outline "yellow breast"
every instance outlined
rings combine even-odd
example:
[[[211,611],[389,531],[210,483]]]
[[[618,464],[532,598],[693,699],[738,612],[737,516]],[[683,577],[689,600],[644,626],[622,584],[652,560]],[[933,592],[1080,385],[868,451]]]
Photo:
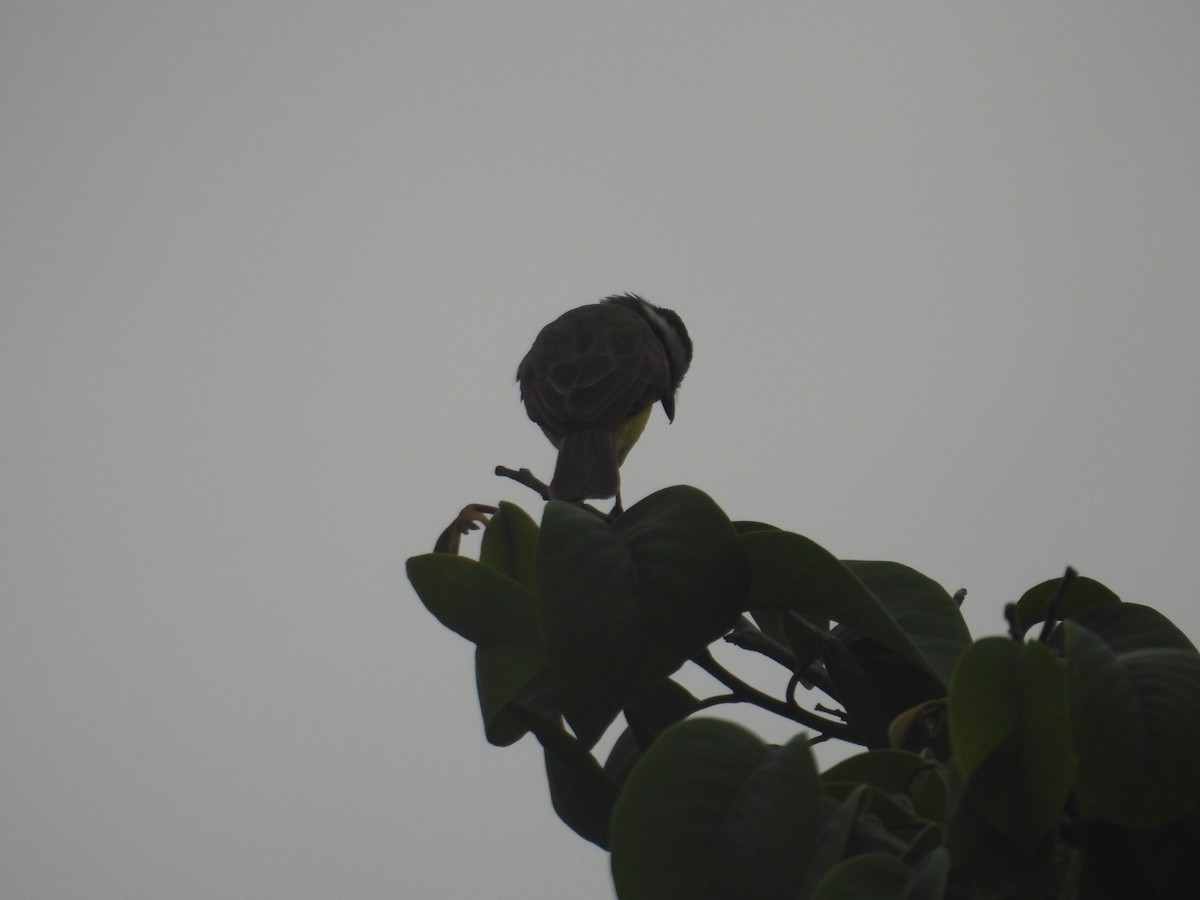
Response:
[[[624,422],[618,431],[618,464],[622,463],[630,450],[640,437],[647,423],[653,404]]]

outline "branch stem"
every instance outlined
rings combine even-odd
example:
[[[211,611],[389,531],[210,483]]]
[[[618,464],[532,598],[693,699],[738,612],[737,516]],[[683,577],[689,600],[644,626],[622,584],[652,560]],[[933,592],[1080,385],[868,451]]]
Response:
[[[853,729],[843,723],[832,721],[793,704],[789,704],[765,693],[743,681],[718,663],[710,650],[706,649],[691,660],[730,690],[731,694],[712,699],[715,706],[717,702],[747,702],[812,729],[827,737],[835,737],[850,743],[861,744],[861,740]]]

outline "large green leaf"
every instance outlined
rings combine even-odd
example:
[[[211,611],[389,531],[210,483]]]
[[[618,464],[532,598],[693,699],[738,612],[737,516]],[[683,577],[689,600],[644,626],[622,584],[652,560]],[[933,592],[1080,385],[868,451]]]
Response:
[[[774,749],[740,726],[720,720],[702,718],[683,721],[664,732],[633,771],[614,810],[612,829],[612,872],[620,900],[781,900],[792,897],[802,879],[821,824],[819,782],[806,737],[800,736]]]
[[[801,614],[829,618],[856,629],[948,684],[954,658],[966,638],[961,615],[944,591],[917,573],[907,576],[897,564],[854,564],[889,586],[908,625],[918,628],[911,636],[853,569],[810,540],[790,532],[763,530],[741,535],[751,566],[750,608],[785,608]],[[920,611],[921,604],[927,604],[928,612]]]
[[[407,575],[423,604],[443,625],[478,645],[487,646],[513,646],[536,644],[538,633],[533,595],[510,578],[474,560],[447,554],[431,553],[410,558],[406,565]]]
[[[614,528],[624,543],[634,563],[643,590],[648,624],[665,641],[675,645],[677,654],[686,660],[732,628],[744,606],[749,586],[749,570],[744,551],[728,518],[710,497],[694,488],[679,485],[653,493],[622,514]]]
[[[534,571],[535,555],[538,537],[538,526],[524,510],[508,502],[501,502],[497,512],[488,523],[481,542],[480,562],[508,576],[530,591],[534,590]]]
[[[844,796],[833,796],[827,792],[821,799],[822,810],[821,823],[796,896],[808,898],[828,872],[840,863],[847,854],[850,843],[854,836],[855,826],[867,803],[867,786],[857,785],[849,789]]]
[[[956,669],[949,697],[949,725],[956,766],[971,787],[972,800],[984,817],[1014,842],[1039,839],[1057,823],[1072,785],[1075,765],[1067,716],[1064,666],[1040,643],[1024,644],[1000,637],[981,639],[967,650]]]
[[[951,856],[944,847],[938,847],[916,865],[914,882],[908,892],[906,900],[942,900],[945,894],[951,863]]]
[[[926,759],[908,751],[892,749],[880,749],[853,755],[833,765],[821,775],[822,783],[828,785],[840,782],[859,783],[866,784],[888,793],[907,793],[919,774],[936,767]]]
[[[536,557],[537,600],[547,656],[547,671],[565,717],[581,740],[592,745],[616,716],[624,700],[671,673],[732,627],[744,602],[748,575],[743,551],[726,516],[709,497],[692,488],[678,487],[656,492],[624,513],[614,528],[576,505],[552,501],[546,506]]]
[[[1082,815],[1137,827],[1162,825],[1200,806],[1200,657],[1181,633],[1156,611],[1133,604],[1090,609],[1065,624],[1069,698],[1073,734],[1080,761],[1076,795]]]
[[[661,732],[695,712],[699,702],[691,693],[671,679],[663,679],[625,701],[623,712],[629,726],[617,739],[604,765],[605,770],[622,785],[632,768]]]
[[[581,748],[576,753],[564,753],[548,745],[544,752],[551,803],[559,817],[579,835],[603,848],[608,849],[611,813],[618,794],[618,786],[614,779],[604,770],[591,754]]]
[[[1086,898],[1151,898],[1167,900],[1193,900],[1200,883],[1200,813],[1199,809],[1166,825],[1152,828],[1122,826],[1098,820],[1090,820],[1081,827],[1081,865],[1077,871],[1079,890],[1076,896]]]
[[[1103,584],[1087,577],[1080,576],[1073,579],[1055,612],[1057,619],[1071,618],[1077,611],[1096,606],[1120,604],[1120,598]],[[1025,592],[1016,605],[1019,625],[1022,632],[1027,631],[1033,625],[1043,621],[1049,613],[1051,602],[1061,589],[1063,581],[1062,577],[1044,581]]]
[[[578,737],[591,747],[619,712],[623,696],[630,692],[641,668],[661,654],[644,625],[637,574],[626,549],[605,521],[571,504],[552,501],[545,506],[536,564],[537,599],[547,659],[547,674],[562,711]]]
[[[1139,650],[1156,649],[1175,649],[1196,652],[1196,648],[1190,639],[1164,615],[1153,608],[1133,603],[1083,609],[1073,616],[1073,620],[1100,636],[1114,653],[1120,654]]]
[[[407,575],[423,604],[442,624],[476,644],[476,679],[480,705],[488,741],[498,745],[508,745],[519,739],[527,730],[507,713],[507,706],[545,665],[533,597],[529,591],[510,578],[476,561],[453,555],[435,553],[410,558],[407,562]]]
[[[944,684],[948,684],[959,656],[971,642],[970,632],[957,605],[945,589],[927,576],[907,566],[896,562],[847,560],[843,563],[861,580],[919,648],[924,659]]]
[[[884,793],[905,796],[911,807],[910,814],[931,821],[943,821],[945,817],[948,791],[945,774],[942,766],[914,753],[902,750],[886,749],[856,754],[834,765],[821,774],[822,783],[828,791],[840,791],[847,785],[865,785]]]
[[[798,622],[783,609],[759,607],[751,610],[753,621],[767,636],[791,650],[795,654],[795,671],[802,671],[812,663],[820,659],[820,647],[811,630],[829,631],[830,625],[828,617],[804,616]],[[739,520],[732,523],[739,536],[755,531],[781,531],[775,526],[754,521]]]
[[[951,823],[947,844],[956,869],[973,883],[978,891],[962,896],[1008,898],[1036,898],[1056,896],[1050,889],[1054,876],[1055,851],[1058,844],[1054,830],[1042,836],[1026,835],[1019,840],[1012,840],[984,814],[978,787],[989,797],[995,788],[986,778],[976,778],[964,786]]]
[[[828,674],[831,686],[830,693],[843,708],[847,723],[866,747],[886,747],[888,742],[887,733],[890,721],[903,706],[899,704],[888,704],[890,698],[883,695],[883,686],[861,662],[859,656],[837,637],[814,629],[812,633],[819,645],[825,669]],[[883,657],[883,663],[897,663],[902,672],[900,680],[893,677],[889,681],[906,684],[903,675],[916,675],[918,681],[928,684],[933,679],[925,670],[916,666],[875,642],[860,638],[858,646]]]
[[[906,900],[914,883],[914,873],[911,867],[896,857],[885,853],[870,853],[854,856],[844,861],[830,871],[822,881],[813,895],[813,900]]]

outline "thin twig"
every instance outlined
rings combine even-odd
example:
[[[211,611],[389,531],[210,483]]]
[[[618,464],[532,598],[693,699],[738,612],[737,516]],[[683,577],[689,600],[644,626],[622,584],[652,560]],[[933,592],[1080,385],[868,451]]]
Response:
[[[553,499],[551,487],[534,476],[529,468],[515,470],[502,466],[497,466],[494,471],[497,476],[507,477],[532,490],[545,502]],[[609,523],[615,520],[622,511],[618,494],[616,506],[609,512],[604,512],[582,501],[573,501],[578,506],[590,512]]]
[[[1047,643],[1059,618],[1059,610],[1067,592],[1079,573],[1072,567],[1068,566],[1055,594],[1047,605],[1042,629],[1038,639],[1042,643]]]
[[[802,708],[790,705],[761,691],[738,678],[718,663],[709,650],[705,649],[692,660],[714,678],[727,687],[738,700],[749,703],[815,730],[826,735],[857,744],[863,743],[854,730],[842,723],[831,721]]]
[[[1023,642],[1024,638],[1024,629],[1020,620],[1016,603],[1009,602],[1004,605],[1003,613],[1008,626],[1009,635],[1014,641]]]
[[[721,705],[742,702],[741,698],[734,693],[726,694],[716,695],[697,702],[694,711],[697,711]]]
[[[762,655],[793,672],[797,669],[798,661],[794,653],[784,645],[769,636],[755,625],[747,616],[743,615],[733,629],[723,637],[727,643]]]
[[[790,707],[800,709],[799,704],[795,697],[796,691],[802,680],[800,674],[794,672],[790,678],[785,691],[785,703]]]
[[[547,501],[551,499],[551,492],[549,486],[537,479],[527,467],[516,471],[503,466],[498,466],[494,469],[496,475],[509,478],[535,491],[542,499]]]

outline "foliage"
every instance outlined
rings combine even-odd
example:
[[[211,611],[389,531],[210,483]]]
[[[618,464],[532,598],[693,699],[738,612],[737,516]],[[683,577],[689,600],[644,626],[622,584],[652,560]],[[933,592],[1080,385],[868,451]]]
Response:
[[[682,485],[657,492],[609,523],[584,507],[548,502],[540,526],[516,506],[503,503],[485,527],[479,562],[457,555],[457,540],[408,561],[408,576],[425,606],[447,627],[475,643],[478,696],[487,740],[505,747],[532,733],[542,746],[553,807],[568,827],[610,852],[614,884],[621,900],[904,898],[1191,897],[1200,867],[1200,653],[1166,618],[1072,572],[1034,587],[1005,610],[1010,633],[973,641],[952,595],[926,576],[893,562],[841,561],[804,537],[758,523],[733,523],[705,493]],[[778,697],[746,684],[716,661],[709,646],[720,640],[779,662],[786,687]],[[752,703],[797,724],[797,735],[780,747],[705,711],[730,703]],[[726,692],[698,699],[671,677],[690,661],[718,679]],[[862,751],[819,774],[809,745],[832,738],[860,746]],[[596,743],[620,720],[620,733],[602,763]]]

